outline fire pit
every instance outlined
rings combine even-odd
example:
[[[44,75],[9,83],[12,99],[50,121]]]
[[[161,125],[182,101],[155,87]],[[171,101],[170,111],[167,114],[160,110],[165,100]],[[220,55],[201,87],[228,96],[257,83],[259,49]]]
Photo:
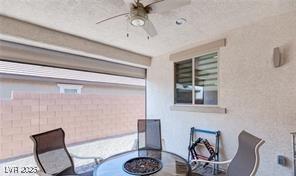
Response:
[[[162,162],[154,158],[146,157],[138,157],[129,160],[125,162],[123,166],[123,170],[128,173],[134,175],[139,175],[143,176],[146,175],[150,175],[157,172],[162,168]]]

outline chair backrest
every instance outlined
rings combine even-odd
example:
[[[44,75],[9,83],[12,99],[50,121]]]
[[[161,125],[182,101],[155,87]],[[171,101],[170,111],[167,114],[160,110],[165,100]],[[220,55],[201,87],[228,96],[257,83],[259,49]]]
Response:
[[[34,144],[34,154],[35,160],[38,166],[42,172],[49,174],[56,174],[61,172],[67,170],[74,174],[75,173],[74,168],[73,160],[71,158],[69,153],[66,148],[64,138],[65,140],[65,134],[63,130],[64,129],[58,128],[60,129],[57,129],[38,134],[32,135],[31,138],[33,140]]]
[[[142,119],[138,120],[138,149],[149,149],[162,150],[161,131],[161,124],[159,119]]]
[[[259,148],[264,142],[263,140],[245,131],[242,131],[239,136],[238,138],[239,142],[239,145],[238,150],[235,156],[229,165],[227,172],[227,176],[253,176],[256,174],[259,164]]]

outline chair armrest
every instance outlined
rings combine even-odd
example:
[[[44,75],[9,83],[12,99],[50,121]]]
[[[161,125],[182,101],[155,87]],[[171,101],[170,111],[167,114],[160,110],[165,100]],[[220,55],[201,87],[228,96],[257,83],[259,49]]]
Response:
[[[92,157],[94,156],[86,157],[78,156],[71,153],[72,154],[70,154],[72,158],[83,159],[93,159],[97,165],[98,164],[101,163],[103,160],[103,158],[99,157]]]
[[[224,164],[228,164],[233,160],[221,161],[211,161],[199,159],[196,160],[196,159],[192,160],[191,159],[190,163],[197,162],[201,162],[213,164],[219,164],[217,165],[221,164],[219,165]]]
[[[224,164],[228,164],[233,160],[221,161],[211,161],[199,159],[194,159],[190,161],[190,165],[193,171],[194,170],[196,169],[198,165],[196,164],[193,163],[201,162],[215,164],[221,165]]]

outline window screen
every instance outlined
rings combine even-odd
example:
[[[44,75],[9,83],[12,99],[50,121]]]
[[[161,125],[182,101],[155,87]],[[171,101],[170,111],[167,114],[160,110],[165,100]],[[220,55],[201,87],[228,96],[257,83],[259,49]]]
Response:
[[[175,103],[188,103],[192,104],[192,59],[189,60],[176,63],[175,64],[175,80],[176,82],[175,87],[176,85],[175,94]]]
[[[195,58],[195,104],[217,105],[218,90],[217,84],[218,80],[218,73],[217,52],[209,54],[198,57]]]
[[[200,56],[183,61],[175,63],[175,104],[186,104],[209,105],[218,105],[218,55],[217,51],[212,53]]]

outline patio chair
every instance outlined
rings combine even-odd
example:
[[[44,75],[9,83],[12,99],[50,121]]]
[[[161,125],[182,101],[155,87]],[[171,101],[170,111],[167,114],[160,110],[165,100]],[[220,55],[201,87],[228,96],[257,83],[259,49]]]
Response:
[[[30,136],[34,143],[34,152],[33,150],[35,160],[40,170],[37,175],[46,176],[91,176],[93,171],[79,174],[75,173],[74,163],[72,158],[85,159],[94,159],[95,163],[98,164],[101,162],[102,158],[98,157],[79,157],[74,155],[70,155],[65,145],[65,134],[62,128],[61,128]]]
[[[161,124],[159,119],[139,119],[137,124],[138,132],[138,139],[135,141],[133,149],[147,149],[162,150],[164,146],[164,141],[161,137]]]
[[[237,152],[235,156],[232,160],[224,161],[208,161],[199,159],[197,160],[193,160],[192,159],[191,164],[193,167],[194,163],[200,162],[216,164],[229,164],[226,174],[226,176],[253,176],[256,174],[259,164],[259,148],[265,141],[245,131],[242,131],[239,135],[238,139],[239,143],[239,146]],[[192,168],[192,170],[196,169],[197,164],[194,165],[196,166]]]

